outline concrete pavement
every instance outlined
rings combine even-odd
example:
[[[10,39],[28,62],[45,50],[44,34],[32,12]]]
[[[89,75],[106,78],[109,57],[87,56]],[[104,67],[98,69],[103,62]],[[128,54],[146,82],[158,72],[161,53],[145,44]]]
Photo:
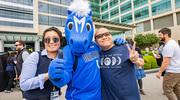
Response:
[[[157,79],[155,75],[157,74],[155,73],[149,73],[151,74],[146,74],[146,76],[147,77],[143,78],[143,90],[145,91],[146,95],[141,95],[141,100],[168,100],[166,96],[164,94],[163,96],[162,83],[163,78],[159,79]],[[22,94],[19,88],[15,88],[14,91],[15,92],[9,93],[0,92],[0,100],[22,100]],[[63,94],[61,95],[60,100],[67,100],[63,97],[65,96],[65,92],[66,86],[62,88],[62,90]]]

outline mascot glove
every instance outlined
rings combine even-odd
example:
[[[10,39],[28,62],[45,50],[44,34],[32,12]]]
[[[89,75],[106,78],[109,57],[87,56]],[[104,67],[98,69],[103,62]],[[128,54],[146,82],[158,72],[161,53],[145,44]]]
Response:
[[[64,76],[65,61],[62,59],[56,59],[52,60],[49,66],[49,79],[52,81],[57,81],[61,80]]]
[[[129,43],[128,42],[121,38],[117,38],[114,40],[114,44],[118,46],[125,44]]]

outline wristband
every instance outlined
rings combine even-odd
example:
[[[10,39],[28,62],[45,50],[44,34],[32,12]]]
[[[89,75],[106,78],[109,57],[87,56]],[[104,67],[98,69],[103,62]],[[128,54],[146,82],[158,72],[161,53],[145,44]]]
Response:
[[[138,60],[134,62],[132,60],[131,62],[135,64],[138,63],[139,57]]]

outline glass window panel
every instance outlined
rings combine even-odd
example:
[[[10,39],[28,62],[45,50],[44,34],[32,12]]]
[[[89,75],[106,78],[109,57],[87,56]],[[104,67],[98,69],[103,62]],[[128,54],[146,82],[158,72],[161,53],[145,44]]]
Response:
[[[53,5],[49,5],[49,13],[51,14],[55,14],[60,15],[60,7],[58,6]]]
[[[39,2],[38,4],[38,8],[39,12],[49,13],[48,12],[48,6],[50,5],[43,3]]]
[[[70,4],[71,0],[61,0],[61,4],[68,5]]]
[[[60,5],[60,0],[49,0],[50,2],[59,3]]]
[[[151,5],[152,7],[151,6],[152,10],[152,15],[156,15],[161,13],[166,12],[170,10],[171,10],[171,0],[163,0],[161,1]]]
[[[101,10],[102,13],[107,10],[108,10],[108,3],[104,3],[106,4],[102,5]]]
[[[116,16],[119,15],[119,7],[115,7],[117,8],[111,10],[110,12],[110,16],[111,18]]]
[[[66,23],[67,18],[66,20],[66,18],[62,18],[62,27],[65,27]]]
[[[0,10],[0,17],[5,17],[5,11],[4,10]]]
[[[5,26],[5,21],[0,21],[0,25],[3,26]]]
[[[110,8],[111,8],[117,5],[118,5],[118,0],[110,0],[110,4],[109,2]]]
[[[131,1],[128,2],[124,4],[120,6],[122,7],[120,8],[121,12],[122,13],[126,12],[132,9],[131,6]]]
[[[48,16],[40,15],[39,16],[39,24],[42,25],[48,25],[49,21],[48,20]]]
[[[61,7],[61,15],[67,16],[68,15],[67,12],[67,8],[65,7]]]
[[[102,19],[105,20],[109,19],[109,13],[108,12],[102,15]]]
[[[128,13],[130,14],[127,14],[123,16],[121,16],[121,22],[124,23],[128,23],[132,22],[132,13]]]

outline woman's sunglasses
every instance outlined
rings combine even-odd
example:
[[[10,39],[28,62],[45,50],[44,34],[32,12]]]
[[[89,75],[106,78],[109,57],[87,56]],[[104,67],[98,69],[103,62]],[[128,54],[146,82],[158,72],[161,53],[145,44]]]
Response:
[[[51,39],[54,43],[58,43],[59,42],[59,38],[45,38],[44,41],[46,43],[50,43]]]
[[[110,32],[107,32],[100,34],[96,36],[95,35],[95,39],[99,39],[103,37],[104,35],[106,37],[111,35],[111,33]]]

